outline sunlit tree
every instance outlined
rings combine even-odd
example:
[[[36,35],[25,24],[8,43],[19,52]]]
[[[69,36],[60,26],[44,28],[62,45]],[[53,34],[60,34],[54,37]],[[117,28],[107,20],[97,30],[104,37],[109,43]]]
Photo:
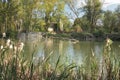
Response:
[[[63,14],[64,10],[64,2],[61,0],[51,0],[53,1],[49,0],[43,0],[41,3],[42,9],[41,7],[41,11],[44,16],[43,17],[45,21],[46,25],[46,30],[48,28],[50,23],[53,22],[59,22],[59,20]]]
[[[90,30],[90,32],[94,31],[95,29],[97,20],[100,18],[100,15],[102,11],[101,9],[102,3],[101,4],[100,0],[85,0],[86,5],[83,7],[83,10],[85,14],[84,16],[86,17],[87,22],[89,25],[88,26]]]
[[[1,29],[0,27],[2,33],[3,31],[6,32],[8,30],[15,30],[16,29],[15,22],[16,18],[17,20],[18,7],[19,5],[17,1],[15,0],[1,0],[0,3],[0,25]]]

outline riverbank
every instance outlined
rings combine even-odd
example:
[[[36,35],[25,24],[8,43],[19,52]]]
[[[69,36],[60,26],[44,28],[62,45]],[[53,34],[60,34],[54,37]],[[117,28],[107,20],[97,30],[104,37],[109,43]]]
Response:
[[[74,32],[68,33],[54,33],[54,34],[47,32],[36,32],[22,33],[12,32],[12,34],[7,33],[7,34],[6,38],[11,38],[18,39],[21,35],[22,37],[24,33],[24,37],[26,34],[26,37],[30,37],[28,36],[33,35],[34,37],[38,36],[36,37],[44,37],[44,38],[48,37],[61,39],[66,40],[71,40],[69,39],[73,40],[74,38],[74,40],[85,41],[103,41],[107,38],[109,38],[114,41],[120,41],[120,34],[118,33],[111,33],[113,34],[107,33],[98,33],[100,34],[96,33],[84,33],[86,32],[82,33],[78,33]],[[1,39],[2,38],[2,34],[0,34]]]
[[[111,33],[101,34],[87,33],[77,33],[73,32],[75,33],[60,33],[54,34],[46,33],[42,36],[47,37],[57,38],[64,39],[74,39],[82,41],[103,41],[107,38],[109,38],[114,41],[120,41],[120,34],[118,33],[117,33],[109,34]]]

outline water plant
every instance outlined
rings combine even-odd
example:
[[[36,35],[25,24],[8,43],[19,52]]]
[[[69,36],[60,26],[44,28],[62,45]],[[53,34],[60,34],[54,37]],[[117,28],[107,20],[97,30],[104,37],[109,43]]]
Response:
[[[54,68],[52,65],[49,61],[52,55],[52,52],[46,57],[42,59],[35,57],[34,58],[34,53],[32,54],[31,59],[27,60],[29,59],[25,58],[22,52],[23,51],[16,50],[18,51],[13,51],[16,49],[12,49],[8,47],[4,47],[0,49],[0,80],[119,80],[120,78],[120,61],[112,51],[111,44],[112,46],[112,41],[111,40],[107,41],[103,51],[102,57],[99,61],[99,58],[98,60],[93,50],[91,50],[91,56],[85,58],[84,63],[80,65],[78,65],[74,63],[67,64],[63,63],[62,64],[60,63],[62,55],[59,55],[58,59],[57,59]],[[89,59],[89,62],[87,62],[88,60],[86,59]]]

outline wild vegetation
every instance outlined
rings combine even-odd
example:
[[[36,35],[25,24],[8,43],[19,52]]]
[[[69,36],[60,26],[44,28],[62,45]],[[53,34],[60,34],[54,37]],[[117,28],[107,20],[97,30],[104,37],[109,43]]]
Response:
[[[57,59],[54,67],[49,61],[52,55],[52,52],[47,56],[46,57],[41,59],[41,58],[34,57],[34,52],[32,55],[30,59],[26,58],[22,51],[24,46],[20,46],[22,44],[19,44],[23,42],[14,42],[10,40],[7,40],[5,44],[1,47],[0,52],[0,79],[3,80],[9,80],[7,79],[14,80],[113,80],[111,79],[119,80],[120,76],[120,61],[118,57],[112,52],[112,50],[111,46],[113,42],[109,38],[106,40],[106,44],[105,44],[101,59],[100,60],[98,59],[93,51],[90,52],[91,55],[84,59],[84,61],[81,65],[77,65],[76,63],[65,64],[67,63],[65,62],[61,64],[61,59],[62,55],[59,55],[58,59]],[[89,59],[89,63],[87,62],[88,60],[86,59]],[[20,48],[21,47],[22,47],[22,49]],[[11,46],[12,44],[12,48]],[[20,45],[18,46],[16,45]],[[88,58],[89,57],[91,58]]]

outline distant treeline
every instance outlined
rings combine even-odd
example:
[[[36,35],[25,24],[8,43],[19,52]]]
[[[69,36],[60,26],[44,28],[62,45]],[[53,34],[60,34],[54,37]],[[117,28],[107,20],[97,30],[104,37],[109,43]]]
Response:
[[[1,0],[0,3],[0,33],[7,32],[9,31],[10,33],[13,32],[21,32],[40,31],[44,32],[48,31],[48,28],[51,27],[51,23],[55,23],[57,25],[54,25],[63,31],[61,32],[74,32],[79,33],[83,32],[100,34],[119,33],[120,31],[120,6],[118,6],[114,12],[110,11],[103,11],[102,8],[103,3],[99,0],[85,0],[85,4],[87,5],[82,5],[83,4],[79,3],[81,6],[80,7],[76,5],[78,2],[74,0],[51,0],[53,1],[45,0],[18,0],[20,1],[14,0]],[[83,15],[81,18],[80,15],[83,14]],[[69,11],[66,11],[66,7],[67,9]],[[73,22],[70,21],[72,20]]]

